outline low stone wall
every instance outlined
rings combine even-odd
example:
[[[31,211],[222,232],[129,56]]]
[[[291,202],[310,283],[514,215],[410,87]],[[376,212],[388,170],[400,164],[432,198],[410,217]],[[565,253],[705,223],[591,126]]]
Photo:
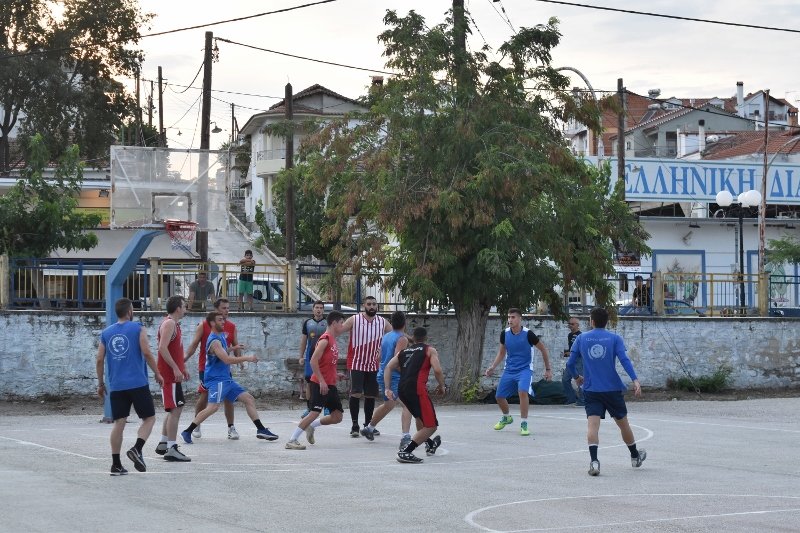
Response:
[[[684,376],[684,368],[694,376],[710,375],[723,364],[732,368],[731,381],[735,388],[800,386],[800,341],[796,332],[797,320],[772,318],[720,319],[625,317],[612,329],[622,335],[643,386],[664,387],[668,378]],[[64,313],[43,311],[0,311],[0,397],[39,397],[45,395],[88,395],[96,391],[95,360],[99,335],[104,325],[104,314],[93,312]],[[298,356],[301,323],[305,315],[235,313],[231,317],[238,327],[240,341],[247,345],[245,352],[257,354],[261,361],[234,370],[236,379],[255,394],[290,393],[298,389],[284,360]],[[566,346],[567,325],[548,317],[526,319],[525,324],[538,334],[550,351],[555,380],[559,379],[565,362],[561,355]],[[429,330],[429,340],[439,351],[448,383],[454,356],[456,322],[453,316],[433,316],[426,319]],[[502,325],[498,317],[491,317],[488,323],[484,347],[483,368],[496,356]],[[154,353],[156,330],[163,314],[143,312],[135,316],[149,331]],[[183,320],[184,347],[188,345],[202,315],[190,313]],[[193,376],[188,386],[197,386],[196,356],[187,363]],[[543,370],[541,357],[536,351],[535,374],[541,377]],[[340,339],[341,354],[346,354],[347,335]],[[491,387],[497,379],[482,378],[484,386]],[[423,319],[418,317],[416,325],[423,325]]]

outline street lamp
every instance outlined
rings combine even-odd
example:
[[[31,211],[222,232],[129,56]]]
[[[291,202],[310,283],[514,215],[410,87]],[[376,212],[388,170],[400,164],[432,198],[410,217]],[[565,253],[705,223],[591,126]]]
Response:
[[[567,66],[565,67],[561,67],[554,69],[557,71],[564,71],[564,70],[572,72],[576,74],[582,79],[589,89],[595,104],[598,104],[597,94],[589,81],[584,74],[577,69],[572,67]],[[604,156],[604,148],[602,136],[602,113],[599,119],[598,124],[600,132],[599,136],[595,137],[597,141],[597,146],[594,154],[602,159]]]
[[[743,220],[744,210],[750,207],[758,206],[761,201],[761,193],[756,190],[750,190],[739,194],[735,202],[733,196],[729,191],[724,190],[717,193],[716,198],[716,202],[719,206],[724,207],[734,206],[738,207],[739,255],[739,274],[740,278],[739,297],[740,315],[746,315],[744,271],[744,257]]]

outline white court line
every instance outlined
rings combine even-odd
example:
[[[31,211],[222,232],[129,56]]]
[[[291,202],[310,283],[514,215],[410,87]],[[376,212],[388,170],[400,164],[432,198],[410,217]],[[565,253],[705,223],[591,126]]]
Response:
[[[692,425],[698,425],[718,427],[737,429],[742,429],[767,432],[781,432],[799,434],[800,430],[783,429],[779,428],[769,427],[750,426],[729,424],[683,420],[677,420],[661,419],[636,416],[637,420],[643,419],[641,420],[669,423]]]
[[[26,446],[32,446],[57,452],[92,460],[100,460],[100,458],[92,457],[72,452],[35,443],[12,438],[8,437],[0,436],[0,439],[8,440]]]
[[[686,520],[709,518],[721,518],[735,516],[769,514],[773,513],[800,512],[800,508],[746,511],[727,513],[719,513],[703,515],[690,515],[679,517],[672,517],[636,520],[631,521],[615,522],[547,528],[535,528],[516,530],[496,530],[479,524],[473,519],[479,514],[492,509],[527,503],[534,503],[560,501],[631,497],[715,497],[780,499],[799,500],[798,496],[751,495],[739,494],[723,494],[689,493],[685,494],[675,493],[666,494],[615,494],[561,497],[518,501],[494,505],[478,509],[467,514],[464,519],[469,525],[481,530],[493,533],[517,533],[541,531],[558,531],[580,529],[592,529],[604,527]]]

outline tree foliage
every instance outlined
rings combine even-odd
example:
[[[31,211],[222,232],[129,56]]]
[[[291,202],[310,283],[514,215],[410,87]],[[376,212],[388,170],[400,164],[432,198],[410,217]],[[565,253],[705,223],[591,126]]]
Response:
[[[767,258],[769,262],[780,265],[785,263],[796,264],[800,264],[800,242],[793,236],[787,234],[778,239],[770,239],[768,243]]]
[[[569,81],[550,65],[551,52],[560,39],[556,18],[533,28],[523,28],[498,50],[499,59],[490,61],[488,48],[473,53],[460,49],[452,19],[428,29],[423,18],[412,11],[404,18],[389,10],[383,20],[389,28],[378,37],[384,45],[387,65],[400,73],[381,87],[373,87],[367,99],[370,112],[326,125],[303,145],[310,190],[327,199],[326,213],[333,221],[322,229],[322,239],[333,246],[333,257],[341,267],[356,271],[388,265],[393,273],[391,280],[410,299],[421,304],[433,300],[453,302],[458,323],[454,380],[475,379],[480,368],[485,327],[490,306],[526,308],[542,299],[561,313],[560,288],[579,288],[593,292],[600,304],[613,300],[611,286],[604,280],[614,275],[611,242],[617,241],[630,250],[647,254],[646,235],[617,190],[610,192],[609,169],[596,169],[574,158],[562,136],[561,125],[572,118],[597,129],[599,110],[594,102],[576,100],[568,89]],[[396,238],[397,246],[388,246],[388,234]]]
[[[82,165],[79,161],[79,149],[74,144],[64,152],[52,177],[45,176],[44,171],[50,158],[41,135],[32,137],[29,149],[30,155],[27,166],[22,170],[20,180],[4,195],[0,196],[0,253],[15,257],[46,257],[56,248],[88,250],[97,245],[97,236],[93,233],[83,231],[96,227],[100,221],[100,216],[95,214],[86,215],[76,212],[77,198],[81,190],[82,178]]]
[[[19,141],[26,147],[28,139],[38,132],[52,155],[58,157],[67,151],[73,143],[79,144],[82,157],[92,159],[105,157],[119,127],[124,119],[134,115],[135,103],[115,76],[133,76],[143,59],[141,51],[127,47],[138,43],[141,28],[152,17],[141,12],[135,0],[65,0],[59,3],[58,13],[54,12],[55,3],[44,0],[6,0],[0,9],[0,24],[5,32],[0,47],[0,106],[3,112],[0,128],[0,172],[9,170],[9,135],[14,126],[20,126]]]

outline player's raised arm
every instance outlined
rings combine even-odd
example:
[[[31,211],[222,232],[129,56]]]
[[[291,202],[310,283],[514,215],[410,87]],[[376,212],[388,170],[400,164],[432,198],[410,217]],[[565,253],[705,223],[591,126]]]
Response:
[[[199,345],[202,339],[203,331],[203,322],[200,322],[196,328],[193,338],[189,346],[185,351],[184,360],[185,361],[192,357]]]

